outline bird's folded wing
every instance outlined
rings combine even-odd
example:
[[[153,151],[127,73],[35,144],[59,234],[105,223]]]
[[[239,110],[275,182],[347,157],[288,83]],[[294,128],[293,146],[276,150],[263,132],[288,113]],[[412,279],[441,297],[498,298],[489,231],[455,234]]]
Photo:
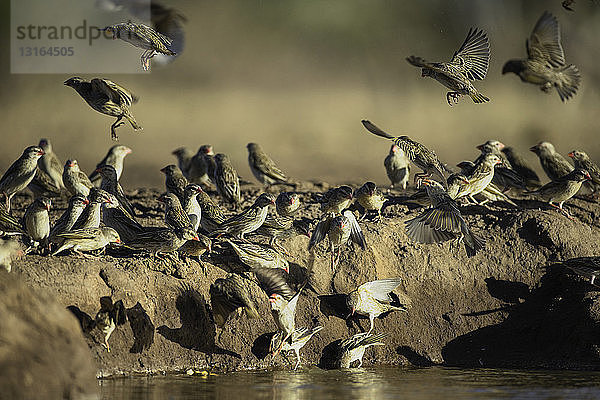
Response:
[[[95,78],[91,80],[91,84],[94,91],[98,91],[103,93],[112,101],[117,104],[123,104],[127,106],[131,106],[134,101],[134,97],[126,89],[115,83],[107,79]]]
[[[62,233],[55,236],[60,237],[66,239],[95,239],[98,234],[98,228],[92,228],[90,229],[86,228],[77,229]]]
[[[564,52],[560,40],[560,28],[557,20],[553,15],[546,11],[537,22],[531,35],[526,43],[528,58],[540,62],[549,64],[554,67],[565,66],[565,61]]]
[[[401,284],[401,278],[391,278],[389,279],[384,279],[368,282],[360,286],[359,290],[361,289],[367,291],[373,297],[377,300],[383,302],[391,302],[392,298],[388,295]]]
[[[254,154],[253,159],[254,164],[258,170],[265,174],[274,179],[283,180],[287,179],[286,175],[281,171],[271,159],[267,157],[259,157]]]
[[[458,68],[471,80],[483,80],[487,73],[490,55],[490,51],[488,38],[485,32],[476,28],[470,28],[466,38],[459,50],[454,54],[449,64]]]

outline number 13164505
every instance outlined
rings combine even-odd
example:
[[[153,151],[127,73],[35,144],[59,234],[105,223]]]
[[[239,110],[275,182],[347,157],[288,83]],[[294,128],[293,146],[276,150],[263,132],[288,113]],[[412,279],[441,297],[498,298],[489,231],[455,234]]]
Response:
[[[46,46],[39,47],[35,46],[33,47],[19,47],[19,53],[21,57],[36,57],[41,56],[64,57],[69,57],[74,55],[74,47],[60,47],[56,46],[52,47],[51,46],[45,47]]]

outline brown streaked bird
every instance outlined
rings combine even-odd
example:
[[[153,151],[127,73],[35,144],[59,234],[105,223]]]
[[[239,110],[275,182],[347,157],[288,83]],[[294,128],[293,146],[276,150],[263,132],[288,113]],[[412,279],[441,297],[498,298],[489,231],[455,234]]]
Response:
[[[281,184],[288,183],[288,179],[286,175],[262,149],[260,145],[256,143],[248,143],[247,145],[249,166],[253,174],[258,181],[264,185],[269,186],[275,184]]]
[[[484,247],[485,241],[479,238],[472,233],[463,217],[457,204],[448,194],[442,185],[436,181],[429,179],[424,179],[423,183],[427,189],[427,193],[431,200],[432,207],[427,209],[417,216],[405,222],[407,235],[413,240],[419,243],[440,243],[451,240],[456,240],[464,243],[465,249],[468,257],[474,256],[476,252]]]
[[[29,184],[27,188],[33,193],[34,199],[42,197],[51,198],[62,196],[61,195],[62,192],[59,186],[57,186],[50,176],[46,173],[38,166],[36,173],[33,180]]]
[[[512,167],[513,170],[525,179],[527,184],[530,186],[538,186],[540,182],[539,178],[536,172],[529,166],[524,157],[513,148],[514,147],[506,146],[501,150],[506,157]]]
[[[258,318],[259,316],[256,306],[250,295],[247,285],[243,278],[236,274],[230,274],[225,278],[216,279],[211,285],[209,291],[211,302],[212,313],[215,324],[222,329],[232,314],[235,313],[239,318],[244,312],[246,317],[251,319]]]
[[[162,168],[160,171],[165,174],[165,186],[168,193],[172,193],[176,195],[181,204],[184,198],[184,192],[185,188],[189,183],[185,177],[182,172],[177,166],[171,164]]]
[[[106,27],[100,30],[113,35],[113,39],[120,39],[129,43],[134,46],[145,50],[141,56],[142,69],[146,71],[150,69],[150,59],[157,54],[163,54],[169,56],[175,56],[176,54],[171,48],[172,40],[168,37],[158,32],[153,28],[146,25],[129,21],[125,23],[121,23]]]
[[[50,232],[50,224],[49,211],[51,207],[51,200],[43,197],[34,200],[34,201],[27,209],[23,218],[24,226],[28,236],[32,239],[34,248],[40,245],[44,247],[47,245],[48,239]]]
[[[230,240],[226,240],[228,244],[232,247],[241,262],[246,265],[251,269],[260,268],[279,268],[289,272],[289,265],[287,260],[278,252],[272,248],[264,245],[252,243],[236,242]]]
[[[381,192],[377,187],[374,182],[369,181],[364,184],[356,191],[354,196],[359,204],[363,207],[365,211],[361,217],[361,221],[370,211],[376,211],[378,220],[381,219],[381,209],[386,200],[385,196]]]
[[[72,229],[93,228],[98,228],[102,219],[102,205],[107,204],[113,206],[118,206],[118,202],[114,196],[107,192],[101,189],[93,187],[90,191],[89,203],[76,221],[72,228]]]
[[[140,234],[144,232],[144,227],[140,224],[119,204],[106,204],[101,214],[101,219],[104,224],[114,229],[118,232],[120,237],[123,242],[127,243],[135,239]]]
[[[331,260],[332,268],[334,271],[339,261],[342,247],[346,246],[351,241],[360,246],[362,250],[366,250],[366,242],[359,224],[353,214],[350,210],[346,210],[342,215],[335,216],[331,215],[326,215],[317,225],[314,229],[309,242],[308,250],[310,250],[327,236],[330,244],[329,249],[331,253]]]
[[[113,303],[112,298],[108,296],[104,296],[99,299],[101,307],[95,317],[94,325],[104,336],[104,340],[102,344],[107,350],[107,352],[110,352],[110,347],[108,341],[112,333],[113,333],[117,326],[124,325],[127,321],[127,317],[122,299]]]
[[[536,145],[531,147],[530,151],[534,152],[538,157],[543,170],[551,181],[554,181],[570,173],[574,168],[560,153],[556,152],[555,147],[549,142],[541,142]]]
[[[197,198],[199,204],[202,211],[200,225],[203,230],[209,234],[218,229],[221,223],[223,223],[226,219],[225,215],[223,211],[210,197],[206,192],[203,191],[198,193]]]
[[[354,361],[359,361],[357,368],[362,367],[362,359],[367,348],[374,346],[381,346],[385,345],[382,341],[386,334],[373,334],[365,332],[356,334],[349,338],[342,341],[339,345],[338,353],[336,357],[335,364],[337,368],[349,368]]]
[[[99,228],[91,228],[73,229],[67,232],[61,233],[56,236],[63,241],[59,248],[51,254],[54,256],[68,249],[70,249],[77,254],[84,257],[91,257],[88,255],[81,252],[86,251],[91,251],[103,249],[109,244],[112,243],[120,244],[121,242],[119,235],[113,228],[107,227],[101,227]]]
[[[588,171],[579,169],[575,169],[568,174],[556,180],[550,182],[536,190],[523,193],[526,194],[536,195],[544,201],[549,203],[551,206],[556,208],[568,217],[572,219],[571,215],[563,207],[564,202],[573,197],[580,189],[583,183],[587,180],[591,180],[591,177]],[[553,203],[559,203],[557,205]]]
[[[181,147],[176,149],[171,153],[177,158],[178,166],[186,178],[189,178],[188,172],[191,160],[194,155],[193,151],[186,147]]]
[[[218,229],[212,232],[217,235],[228,234],[237,237],[240,239],[244,240],[244,235],[256,231],[264,222],[266,218],[269,206],[275,204],[275,199],[273,195],[266,193],[262,193],[255,201],[252,205],[241,213],[233,216],[221,223]]]
[[[102,177],[102,181],[100,185],[100,188],[114,196],[123,210],[130,218],[134,219],[136,215],[133,207],[127,198],[121,186],[118,182],[116,169],[112,165],[106,164],[101,166],[96,170]]]
[[[197,233],[190,227],[175,230],[170,228],[145,228],[143,232],[139,234],[127,244],[130,247],[152,253],[155,258],[160,258],[159,254],[171,254],[175,252],[189,240],[199,240]]]
[[[290,217],[296,214],[301,204],[300,198],[297,193],[286,192],[282,192],[277,196],[275,204],[276,208],[277,214],[282,217]]]
[[[320,209],[323,214],[333,213],[334,214],[341,214],[342,211],[349,207],[352,201],[353,197],[353,191],[351,187],[346,185],[344,185],[328,190],[320,199],[321,205]]]
[[[401,304],[397,306],[391,304],[393,300],[389,294],[401,284],[401,278],[390,278],[367,282],[348,294],[346,298],[346,304],[351,311],[351,315],[357,314],[369,316],[370,326],[369,333],[374,329],[374,319],[378,317],[382,314],[394,311],[407,311],[408,309],[405,305]]]
[[[126,156],[132,153],[132,151],[129,147],[122,145],[115,145],[110,148],[105,156],[96,166],[96,170],[93,171],[89,176],[90,181],[96,186],[99,186],[101,182],[101,177],[97,170],[105,165],[111,166],[115,169],[116,173],[116,181],[119,181],[123,171],[124,165],[124,160]]]
[[[480,162],[486,154],[490,154],[490,153],[495,155],[502,160],[503,165],[509,168],[513,168],[506,156],[502,151],[506,146],[501,142],[497,140],[489,140],[484,143],[475,147],[482,152],[474,162],[476,165]]]
[[[501,159],[502,163],[496,165],[492,182],[506,191],[511,188],[514,188],[522,190],[527,190],[525,178],[512,169],[512,166],[509,161],[501,150],[504,149],[505,145],[497,140],[489,140],[483,144],[482,144],[475,147],[482,152],[474,162],[475,165],[480,164],[484,157],[488,154],[493,154]]]
[[[0,179],[0,194],[5,195],[6,206],[6,210],[10,212],[12,197],[18,192],[26,188],[33,179],[36,173],[37,167],[37,163],[40,157],[44,155],[44,151],[39,146],[30,146],[25,149],[22,154],[17,160],[13,162]]]
[[[49,139],[41,138],[38,145],[44,151],[44,155],[37,162],[40,169],[49,176],[54,186],[58,188],[59,190],[64,188],[63,180],[62,179],[63,165],[57,156],[53,151],[52,145]]]
[[[589,280],[590,284],[598,286],[598,285],[595,281],[596,277],[600,276],[600,257],[596,256],[589,257],[580,257],[567,260],[562,262],[565,267],[571,270],[576,274]]]
[[[275,216],[272,214],[268,214],[263,225],[256,230],[255,233],[269,238],[269,245],[285,254],[289,254],[283,246],[279,244],[279,240],[282,239],[294,237],[300,235],[310,238],[310,223],[304,219],[294,220],[290,217]]]
[[[168,226],[174,229],[182,229],[186,227],[193,229],[193,226],[188,215],[183,209],[179,200],[175,194],[171,193],[167,193],[162,195],[158,200],[165,205],[165,215],[164,220],[167,225]]]
[[[89,196],[90,190],[93,186],[93,185],[86,174],[80,170],[78,162],[74,159],[66,161],[62,175],[64,184],[66,188],[72,196],[78,195]]]
[[[441,179],[447,188],[447,182],[443,172],[453,173],[445,164],[441,162],[435,153],[420,143],[414,141],[407,136],[403,136],[395,137],[387,133],[368,120],[361,120],[362,124],[369,132],[392,141],[403,150],[408,159],[412,161],[416,166],[423,170],[423,174],[415,174],[415,181],[419,178],[435,175]]]
[[[198,240],[188,240],[178,249],[179,255],[185,259],[189,258],[196,259],[196,261],[204,267],[201,261],[201,256],[206,253],[210,253],[212,250],[212,242],[210,238],[200,233],[197,232]]]
[[[527,53],[528,59],[512,59],[505,63],[502,72],[504,74],[511,72],[519,76],[522,82],[530,83],[539,86],[543,92],[548,93],[551,88],[555,88],[560,98],[564,102],[576,94],[581,78],[578,68],[574,65],[566,65],[564,53],[560,40],[560,28],[557,19],[546,10],[537,22],[531,35],[526,42]]]
[[[471,173],[466,178],[468,183],[465,186],[465,190],[462,191],[461,196],[466,196],[476,204],[480,204],[473,197],[486,189],[491,183],[493,179],[496,166],[502,163],[502,160],[496,155],[492,153],[487,153],[482,157],[480,162],[476,164]]]
[[[239,177],[228,156],[224,154],[220,153],[214,156],[215,164],[213,183],[215,184],[218,193],[223,200],[231,204],[236,208],[238,207],[241,199]]]
[[[65,85],[74,88],[77,92],[88,104],[93,109],[103,114],[118,118],[111,126],[111,139],[118,140],[116,128],[124,124],[121,120],[124,118],[129,122],[135,131],[143,129],[137,122],[131,113],[129,108],[137,101],[137,97],[133,96],[128,90],[113,82],[107,79],[95,78],[88,82],[81,78],[77,77],[73,77],[64,82]]]
[[[294,351],[297,360],[293,370],[296,371],[301,364],[300,350],[303,348],[314,335],[324,328],[321,326],[316,326],[312,329],[306,328],[296,328],[292,336],[294,338],[291,342],[287,341],[282,342],[282,332],[278,332],[273,335],[270,342],[269,353],[274,354],[277,348],[281,347],[281,352]]]
[[[436,80],[451,90],[446,96],[448,104],[452,107],[453,103],[457,103],[461,95],[466,95],[470,96],[474,103],[481,103],[488,102],[489,98],[478,92],[471,81],[478,80],[483,80],[486,76],[488,68],[490,55],[490,48],[487,34],[482,30],[472,27],[469,31],[465,40],[459,49],[454,54],[450,62],[443,62],[431,63],[419,57],[411,56],[406,59],[411,65],[422,68],[422,77],[430,77]]]
[[[397,185],[401,186],[403,190],[406,190],[410,173],[410,168],[409,161],[404,152],[399,146],[392,144],[389,153],[384,160],[384,164],[387,175],[391,183],[391,187],[393,188]]]
[[[198,203],[197,196],[200,192],[203,192],[202,188],[198,185],[193,183],[186,186],[184,190],[184,200],[182,204],[181,204],[184,211],[188,216],[192,225],[192,228],[197,231],[200,225],[202,214],[202,210],[200,204]]]
[[[582,151],[574,150],[567,155],[573,159],[576,168],[587,170],[590,175],[591,179],[589,183],[590,190],[596,195],[600,190],[600,169],[597,164],[592,161],[586,153]]]

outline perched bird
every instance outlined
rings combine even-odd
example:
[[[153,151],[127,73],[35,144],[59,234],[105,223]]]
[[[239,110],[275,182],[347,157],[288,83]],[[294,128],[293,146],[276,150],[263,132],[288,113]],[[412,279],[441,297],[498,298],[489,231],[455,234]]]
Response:
[[[184,177],[182,171],[176,166],[171,164],[159,170],[165,174],[165,186],[168,193],[172,193],[176,195],[180,202],[183,203],[185,187],[188,185],[188,180]]]
[[[12,197],[18,192],[26,188],[33,179],[36,173],[37,167],[37,163],[40,157],[44,155],[44,151],[40,147],[34,146],[30,146],[25,149],[19,159],[13,162],[0,179],[0,194],[5,195],[6,207],[6,212],[10,211]]]
[[[248,162],[251,170],[256,179],[261,183],[268,186],[270,185],[289,182],[287,176],[281,171],[270,157],[264,152],[259,144],[255,143],[247,143],[248,157]]]
[[[238,174],[231,163],[227,155],[220,153],[214,156],[215,166],[213,181],[217,189],[218,194],[227,202],[234,205],[236,209],[240,202],[240,187]]]
[[[109,80],[100,78],[95,78],[88,82],[78,77],[73,77],[64,82],[65,85],[74,88],[77,92],[88,104],[93,109],[103,114],[118,118],[111,126],[111,139],[118,140],[116,128],[124,124],[121,120],[124,118],[128,121],[134,130],[142,130],[142,128],[137,122],[131,113],[129,108],[137,101],[137,97],[131,94],[128,90]]]
[[[483,80],[486,76],[488,68],[490,55],[490,48],[487,34],[482,30],[475,28],[470,28],[466,38],[459,50],[455,52],[449,63],[444,62],[432,63],[419,57],[411,56],[406,59],[411,65],[422,68],[422,77],[430,77],[436,80],[451,90],[446,96],[448,103],[451,107],[453,102],[458,103],[458,100],[461,95],[469,95],[472,99],[474,103],[481,103],[489,101],[489,98],[478,92],[471,82],[475,80]]]
[[[193,229],[193,226],[187,213],[183,209],[180,203],[178,198],[172,193],[166,193],[159,198],[159,201],[165,204],[165,218],[164,220],[167,225],[174,229],[182,229],[186,227]]]
[[[225,215],[221,209],[210,197],[206,192],[203,191],[198,193],[196,197],[202,211],[200,225],[202,229],[206,232],[211,233],[219,228],[220,224],[224,222],[226,218]]]
[[[527,54],[527,59],[512,59],[505,63],[502,72],[504,74],[511,72],[519,76],[521,81],[540,86],[541,90],[547,93],[554,87],[563,103],[577,93],[581,78],[579,71],[575,65],[566,65],[564,53],[560,40],[560,29],[557,19],[546,10],[537,22],[529,38],[526,42]]]
[[[321,212],[325,214],[330,213],[336,214],[340,214],[344,210],[349,207],[352,201],[353,197],[353,193],[352,188],[346,185],[343,185],[329,190],[324,194],[320,200],[321,202]]]
[[[24,224],[27,234],[32,240],[36,248],[38,245],[46,246],[50,232],[50,226],[49,211],[51,207],[51,201],[46,198],[39,198],[34,200],[34,201],[27,209],[24,216]]]
[[[401,186],[403,190],[406,190],[409,178],[410,170],[409,161],[404,152],[399,146],[392,144],[389,153],[384,160],[384,164],[387,175],[391,183],[391,187],[393,188],[397,185]]]
[[[435,153],[427,148],[423,145],[413,140],[406,136],[395,137],[385,132],[369,121],[367,120],[360,121],[368,131],[378,136],[391,140],[399,147],[403,150],[407,158],[411,160],[416,166],[423,170],[423,174],[416,174],[415,179],[434,175],[438,176],[447,188],[447,182],[443,172],[452,172],[447,166],[440,161]]]
[[[574,150],[567,155],[573,159],[576,168],[585,170],[589,172],[591,178],[590,187],[593,193],[597,193],[600,189],[600,169],[597,164],[592,161],[586,153],[582,151]]]
[[[75,229],[56,235],[58,238],[63,239],[62,243],[54,253],[52,253],[53,256],[70,249],[77,254],[88,258],[89,256],[81,252],[86,251],[91,251],[103,249],[110,243],[120,244],[121,242],[119,235],[113,228],[107,227],[102,227],[98,228],[89,228]]]
[[[293,220],[292,217],[288,217],[276,216],[272,214],[268,214],[263,224],[254,233],[265,236],[269,238],[269,245],[284,252],[286,255],[287,253],[284,247],[280,245],[278,241],[281,239],[303,235],[310,238],[310,224],[304,220]]]
[[[263,224],[266,218],[269,206],[275,203],[275,199],[273,195],[267,193],[263,193],[255,200],[254,204],[239,214],[235,215],[221,223],[218,229],[212,232],[215,234],[228,234],[244,240],[244,235],[255,231]]]
[[[457,204],[448,194],[439,182],[428,179],[422,180],[426,188],[433,207],[427,209],[417,216],[405,222],[407,235],[413,240],[420,243],[439,243],[451,240],[463,241],[466,250],[467,256],[471,257],[475,255],[477,251],[483,248],[485,242],[472,233],[461,214]]]
[[[374,329],[374,319],[385,313],[393,311],[407,311],[407,307],[401,304],[397,306],[390,304],[393,300],[390,296],[389,293],[396,289],[401,283],[401,278],[392,278],[368,282],[360,286],[356,289],[348,294],[346,298],[346,304],[351,311],[351,315],[357,314],[369,316],[370,326],[369,333]]]
[[[101,189],[109,193],[115,197],[125,213],[133,219],[136,215],[134,209],[127,198],[121,186],[118,182],[116,169],[112,165],[106,164],[99,167],[96,171],[101,175],[102,179],[100,186]]]
[[[186,147],[182,147],[175,149],[172,153],[177,159],[179,169],[180,169],[185,177],[189,179],[188,171],[192,157],[194,157],[194,153],[190,149]]]
[[[34,194],[34,199],[42,197],[51,198],[60,196],[62,192],[60,187],[54,182],[50,176],[42,170],[38,166],[33,180],[29,184],[27,187]]]
[[[95,186],[99,186],[101,181],[101,177],[99,172],[96,171],[105,165],[112,166],[116,172],[116,178],[117,182],[119,181],[123,171],[124,160],[127,155],[132,153],[132,151],[129,147],[122,145],[113,145],[109,150],[105,157],[96,165],[96,170],[89,175],[89,179]]]
[[[596,256],[590,257],[580,257],[567,260],[563,262],[563,265],[571,270],[578,275],[588,279],[590,284],[598,286],[598,285],[595,281],[596,277],[600,276],[600,257]]]
[[[212,248],[212,242],[210,238],[202,234],[198,233],[198,240],[189,240],[184,243],[178,250],[180,257],[187,259],[188,257],[195,258],[202,266],[201,260],[201,256],[206,252],[210,253]]]
[[[232,313],[236,313],[239,318],[243,312],[249,318],[258,318],[259,314],[249,292],[246,284],[243,278],[236,274],[230,274],[225,278],[216,279],[211,285],[209,291],[211,302],[212,313],[215,324],[222,329]]]
[[[492,154],[501,160],[501,163],[495,164],[494,173],[492,180],[493,183],[506,191],[510,188],[515,188],[523,190],[527,190],[525,178],[521,176],[511,168],[512,166],[502,151],[506,145],[496,140],[489,140],[485,143],[475,147],[482,152],[481,153],[474,163],[475,166],[479,165],[488,154]],[[469,176],[472,171],[466,175]]]
[[[497,140],[489,140],[484,143],[475,147],[482,152],[474,162],[476,164],[482,161],[483,158],[488,154],[493,154],[501,160],[503,165],[509,168],[513,168],[506,156],[502,151],[506,146],[501,142]]]
[[[86,197],[90,194],[90,190],[93,186],[93,185],[85,173],[80,170],[77,160],[73,159],[74,160],[67,160],[64,166],[63,175],[62,175],[64,184],[66,188],[72,196],[78,195],[82,195]]]
[[[297,194],[289,192],[281,192],[277,197],[275,202],[276,210],[277,214],[282,217],[290,217],[296,214],[301,204],[299,196]]]
[[[364,208],[365,212],[361,217],[362,220],[366,216],[368,212],[372,211],[376,211],[378,219],[382,218],[381,217],[381,209],[386,200],[385,196],[381,192],[376,186],[374,182],[367,182],[357,190],[354,196],[359,204]]]
[[[279,268],[289,272],[289,265],[287,260],[278,252],[272,248],[262,245],[253,243],[235,242],[228,240],[226,241],[233,249],[242,263],[246,265],[251,269],[258,268]]]
[[[495,170],[495,166],[502,163],[502,160],[496,155],[492,153],[486,153],[481,159],[481,161],[475,165],[471,173],[465,177],[467,181],[465,188],[460,195],[460,197],[467,196],[475,203],[480,204],[472,197],[484,191],[491,183],[493,179]]]
[[[202,210],[198,202],[197,198],[197,194],[203,191],[199,185],[195,184],[190,184],[185,187],[184,192],[184,197],[182,205],[184,211],[188,216],[192,225],[193,229],[197,231],[200,225],[202,214]]]
[[[108,226],[114,229],[118,232],[121,239],[124,243],[128,243],[144,232],[144,227],[135,219],[119,204],[106,204],[101,214],[101,219],[104,225]]]
[[[5,270],[10,273],[12,269],[12,261],[16,258],[25,254],[21,245],[18,241],[14,240],[4,240],[0,239],[0,268]]]
[[[362,359],[367,348],[373,346],[381,346],[386,345],[381,340],[386,336],[384,334],[358,333],[349,338],[342,341],[339,345],[339,351],[337,355],[336,362],[337,368],[349,368],[354,361],[359,361],[357,368],[362,367]]]
[[[511,147],[505,146],[501,151],[506,157],[515,172],[517,173],[525,179],[528,185],[533,186],[539,185],[540,181],[538,176],[536,172],[528,165],[523,156]]]
[[[300,350],[303,348],[314,335],[324,328],[321,326],[316,326],[312,329],[306,328],[296,328],[293,335],[294,338],[291,342],[287,341],[282,342],[282,332],[277,332],[272,336],[270,344],[270,353],[274,353],[277,349],[281,347],[281,351],[285,352],[290,351],[294,351],[297,361],[293,369],[296,370],[301,364]]]
[[[114,196],[101,189],[93,187],[90,191],[89,203],[85,208],[74,224],[72,229],[93,228],[98,228],[102,219],[102,205],[107,204],[115,206],[118,206],[118,202]]]
[[[108,341],[111,335],[117,326],[126,324],[127,318],[125,308],[121,299],[113,304],[112,298],[108,296],[104,296],[99,299],[101,307],[96,315],[95,320],[95,326],[104,336],[104,341],[103,345],[110,353],[110,347]]]
[[[573,197],[580,189],[583,182],[587,180],[591,180],[591,177],[587,170],[575,169],[568,174],[548,183],[536,190],[523,193],[534,195],[549,203],[553,207],[557,208],[568,217],[571,218],[570,214],[563,207],[564,202]],[[558,202],[558,205],[553,204]]]
[[[52,184],[59,189],[64,189],[63,179],[62,181],[63,164],[62,163],[53,151],[53,149],[49,139],[42,138],[39,142],[38,146],[45,152],[37,162],[39,168],[50,177]]]
[[[536,145],[531,147],[530,151],[534,152],[539,158],[540,163],[544,171],[550,180],[553,181],[558,179],[570,173],[574,168],[562,155],[558,153],[550,142],[541,142]]]
[[[347,210],[341,215],[335,216],[327,215],[318,223],[313,232],[310,239],[308,249],[310,250],[327,236],[329,240],[330,245],[329,249],[332,254],[331,263],[334,270],[339,261],[341,250],[350,240],[360,246],[364,251],[366,248],[366,242],[361,229],[354,215],[351,211]]]
[[[209,184],[212,178],[209,174],[209,166],[210,160],[214,154],[212,151],[212,146],[208,145],[202,145],[194,156],[189,160],[188,175],[188,180],[193,183],[201,184]],[[212,173],[214,174],[214,169],[212,169]]]
[[[189,240],[199,240],[197,233],[190,227],[186,227],[182,229],[160,228],[147,228],[126,244],[130,247],[146,251],[152,253],[157,259],[161,253],[172,253],[176,251]]]
[[[169,56],[175,56],[176,54],[170,47],[173,41],[168,37],[158,32],[151,27],[143,24],[134,23],[130,21],[126,23],[121,23],[105,27],[103,31],[113,35],[113,39],[120,39],[126,41],[134,46],[145,50],[141,56],[142,70],[147,71],[150,67],[150,59],[157,54],[163,54]]]

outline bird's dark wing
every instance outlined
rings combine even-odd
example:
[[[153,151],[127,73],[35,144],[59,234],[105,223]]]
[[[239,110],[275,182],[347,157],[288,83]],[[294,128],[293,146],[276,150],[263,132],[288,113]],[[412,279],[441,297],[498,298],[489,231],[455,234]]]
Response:
[[[286,280],[287,274],[285,271],[279,268],[254,268],[253,271],[255,274],[261,288],[269,297],[273,294],[278,294],[288,301],[289,301],[294,297],[295,293],[288,284]]]
[[[487,73],[490,55],[490,48],[487,35],[484,31],[471,27],[465,40],[459,50],[455,52],[449,64],[460,69],[470,80],[483,80]]]
[[[311,235],[308,248],[310,250],[325,238],[330,227],[331,221],[331,216],[326,216],[316,225]]]
[[[396,138],[395,137],[387,133],[368,120],[362,120],[361,122],[365,128],[369,131],[374,134],[385,138],[388,139],[394,140]]]
[[[366,241],[362,231],[359,224],[351,210],[346,210],[343,214],[349,221],[351,230],[350,237],[352,241],[360,246],[364,250],[366,247]]]
[[[219,327],[223,327],[227,320],[230,314],[240,307],[247,307],[248,303],[250,302],[246,287],[242,283],[241,278],[235,279],[236,275],[231,275],[227,278],[223,279],[217,279],[211,286],[209,291],[211,299],[211,304],[213,312],[213,317],[216,323]]]
[[[545,64],[549,64],[554,67],[565,66],[565,61],[564,52],[560,40],[560,28],[557,20],[550,12],[545,11],[537,22],[531,35],[526,43],[528,58]]]
[[[126,323],[127,319],[126,311],[122,300],[119,300],[113,304],[113,315],[116,325],[122,325]]]
[[[83,332],[88,333],[93,329],[95,325],[95,321],[91,316],[84,312],[76,306],[72,305],[67,307],[68,310],[72,312],[79,322]]]
[[[131,106],[137,99],[127,90],[119,85],[107,79],[95,78],[91,80],[92,90],[104,93],[110,100],[117,104],[122,105]]]
[[[135,306],[126,310],[128,319],[134,336],[134,343],[129,351],[132,353],[139,353],[150,348],[154,341],[154,337],[155,327],[146,311],[138,301]]]

